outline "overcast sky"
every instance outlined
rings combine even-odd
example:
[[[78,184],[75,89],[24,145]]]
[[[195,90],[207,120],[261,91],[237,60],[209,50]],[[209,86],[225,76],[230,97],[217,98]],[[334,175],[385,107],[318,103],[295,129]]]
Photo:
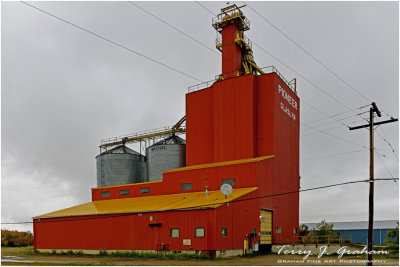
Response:
[[[156,19],[128,2],[28,2],[33,5],[191,76],[191,78],[96,37],[20,2],[2,2],[1,19],[1,130],[1,218],[3,222],[28,221],[34,216],[91,201],[90,188],[96,186],[95,157],[99,152],[100,139],[174,124],[184,115],[187,87],[213,78],[221,72],[221,57],[215,47],[215,31],[211,24],[212,14],[194,2],[135,2],[139,6],[204,44],[208,49]],[[398,118],[399,98],[399,2],[249,2],[250,6],[242,9],[252,24],[246,35],[256,44],[253,49],[256,62],[261,67],[273,65],[289,80],[297,76],[297,91],[302,102],[301,111],[300,155],[301,189],[355,180],[367,179],[369,175],[369,138],[367,130],[349,131],[345,125],[353,126],[366,123],[367,113],[357,116],[369,108],[357,109],[374,101],[385,112],[380,120],[389,119],[388,115]],[[300,222],[317,222],[325,218],[329,221],[347,221],[368,220],[368,184],[353,184],[334,188],[300,193]],[[375,158],[375,178],[399,177],[398,150],[398,122],[379,126],[376,131],[375,142],[378,153]],[[375,184],[375,220],[398,219],[398,185],[391,180]],[[337,74],[347,85],[310,57],[254,12],[252,8],[263,16]],[[226,2],[200,2],[216,15]],[[6,228],[31,229],[31,225],[19,225]],[[333,119],[325,116],[339,114]],[[388,143],[396,150],[394,154]]]

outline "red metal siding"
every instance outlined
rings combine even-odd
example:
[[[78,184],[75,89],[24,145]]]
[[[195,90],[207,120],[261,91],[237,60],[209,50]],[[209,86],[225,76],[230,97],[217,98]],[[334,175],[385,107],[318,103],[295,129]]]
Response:
[[[258,122],[257,127],[258,138],[257,153],[258,156],[272,152],[275,156],[273,162],[271,184],[273,190],[273,194],[288,192],[299,190],[299,99],[295,93],[274,73],[257,77]],[[273,243],[283,243],[288,240],[291,240],[294,235],[294,228],[297,228],[299,224],[299,193],[285,195],[274,197],[272,203],[266,199],[261,201],[261,208],[273,209]],[[282,90],[279,89],[279,84],[285,92],[284,95],[288,94],[296,103],[297,109],[286,100],[282,95]],[[267,186],[259,186],[261,192],[265,195],[272,193]],[[281,227],[281,234],[276,234],[276,227]],[[291,112],[289,116],[285,111]],[[271,168],[265,171],[271,172]]]
[[[254,109],[255,105],[254,101],[255,97],[255,75],[248,75],[233,79],[230,79],[216,83],[213,87],[214,104],[213,108],[214,112],[214,162],[225,161],[236,159],[251,158],[255,156],[255,118]]]
[[[191,93],[186,95],[186,129],[187,133],[186,138],[186,164],[188,166],[213,162],[213,108],[212,87]]]
[[[159,250],[161,243],[168,243],[170,248],[177,250],[190,250],[190,248],[197,250],[215,250],[215,245],[214,238],[215,232],[211,226],[215,225],[215,209],[208,209],[206,210],[182,211],[176,211],[152,213],[146,213],[140,216],[136,214],[128,215],[124,215],[120,217],[104,216],[87,216],[41,219],[40,222],[34,224],[35,234],[34,236],[35,248],[40,249],[93,249],[148,250]],[[204,227],[206,237],[202,238],[194,236],[195,227]],[[170,237],[170,228],[180,228],[180,238],[174,238]],[[183,246],[183,239],[191,239],[192,246]],[[161,223],[161,226],[149,226],[149,222],[154,223]],[[154,218],[150,221],[150,216]]]
[[[258,219],[259,213],[259,201],[255,198],[254,200],[240,201],[221,206],[216,211],[217,215],[216,222],[216,247],[218,250],[243,249],[244,238],[253,241],[249,244],[256,242],[258,237],[251,239],[250,236],[252,229],[256,229],[257,233],[260,231],[260,223]],[[257,196],[258,192],[256,191],[238,199],[240,200],[249,199]],[[227,228],[227,237],[222,237],[221,232],[222,227]]]
[[[275,118],[274,114],[275,110],[274,93],[274,73],[270,74],[264,75],[256,77],[257,84],[256,99],[256,121],[257,125],[256,130],[256,156],[275,155],[275,134],[274,122]]]
[[[130,197],[138,197],[156,195],[175,194],[185,192],[189,192],[204,191],[207,185],[209,190],[219,190],[223,179],[227,179],[236,178],[236,184],[234,188],[254,187],[257,186],[257,162],[251,162],[237,165],[231,165],[208,168],[166,173],[164,175],[163,182],[155,183],[119,186],[104,188],[92,188],[92,201],[110,199],[114,199]],[[180,185],[184,183],[192,183],[192,190],[181,191]],[[151,187],[151,192],[146,194],[140,194],[140,188],[144,187]],[[130,190],[130,196],[120,196],[119,190],[128,189]],[[101,193],[106,191],[110,192],[110,198],[101,198]]]
[[[239,46],[235,42],[235,36],[239,31],[236,25],[232,24],[232,25],[227,26],[222,29],[222,45],[223,43],[222,52],[222,74],[226,74],[228,78],[237,73],[241,73],[241,50]]]

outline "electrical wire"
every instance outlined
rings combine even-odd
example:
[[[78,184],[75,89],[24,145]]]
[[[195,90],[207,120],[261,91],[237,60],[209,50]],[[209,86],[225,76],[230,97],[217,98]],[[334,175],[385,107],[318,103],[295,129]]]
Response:
[[[343,125],[340,125],[336,126],[324,129],[319,129],[325,131],[329,131],[335,129],[341,128],[342,126]],[[356,123],[364,122],[361,120],[355,120],[357,121],[352,121],[347,123],[347,127],[351,127],[349,126]],[[318,131],[311,131],[313,132],[306,133],[301,135],[301,137],[303,137],[315,134],[316,133],[318,133]],[[319,126],[318,127],[334,124],[334,122],[330,123]]]
[[[287,64],[272,54],[256,43],[257,42],[252,41],[252,43],[264,52],[282,64],[290,70],[295,73],[300,77],[301,77],[311,85],[332,99],[336,102],[343,106],[347,109],[351,111],[352,109],[336,98],[334,97],[318,86],[310,80],[295,70]],[[313,106],[302,101],[305,104],[309,106],[328,117],[332,117],[334,120],[335,118],[330,115],[329,115],[317,108]],[[215,16],[215,14],[208,9],[203,5],[196,1],[197,4],[210,13]]]
[[[332,74],[360,96],[369,102],[373,102],[356,89],[334,71],[325,64],[322,62],[294,40],[272,23],[262,15],[255,9],[245,1],[241,1],[244,3],[254,12],[265,21],[279,32],[301,50],[313,59],[322,66],[329,72]]]
[[[317,190],[339,186],[360,183],[370,182],[370,180],[356,180],[358,181],[353,181],[334,184],[305,189],[286,192],[276,194],[259,196],[255,197],[241,199],[237,199],[227,202],[220,202],[204,205],[200,205],[192,206],[184,208],[170,209],[160,210],[156,212],[169,211],[177,211],[194,209],[199,208],[208,208],[212,207],[216,205],[222,205],[228,203],[242,202],[252,200],[281,196],[285,195],[298,193],[312,191]],[[11,225],[20,224],[45,223],[57,222],[74,221],[90,220],[95,219],[120,217],[136,215],[141,214],[146,212],[133,212],[131,213],[126,213],[122,214],[110,215],[99,217],[98,216],[94,217],[87,218],[73,219],[57,220],[53,221],[41,221],[31,222],[16,222],[10,223],[12,222],[0,223],[4,225],[13,224]],[[373,181],[386,181],[399,180],[399,178],[377,178]]]
[[[128,2],[131,4],[135,6],[148,14],[152,16],[163,23],[171,27],[177,31],[183,34],[196,42],[200,43],[201,45],[214,52],[216,52],[215,51],[206,46],[202,43],[193,38],[182,31],[173,26],[167,22],[163,20],[151,13],[137,5],[132,2]],[[214,15],[211,11],[204,6],[200,4],[200,3],[196,1],[196,3],[206,10],[210,13]],[[344,126],[348,127],[349,126],[345,124],[340,122],[341,121],[336,119],[336,121],[340,123]],[[336,116],[333,116],[327,115],[328,117],[332,118]],[[356,114],[357,117],[360,114]],[[306,105],[310,105],[310,106],[312,105],[308,104]],[[321,112],[320,109],[319,112]],[[352,111],[354,110],[349,110]],[[342,140],[344,140],[343,138]]]
[[[334,97],[318,86],[298,72],[292,68],[287,64],[267,51],[263,48],[253,41],[252,42],[253,44],[285,66],[301,77],[311,85],[325,94],[336,102],[343,106],[350,111],[355,112],[350,107],[346,105],[342,102]],[[336,136],[332,134],[326,133],[325,131],[317,129],[313,127],[303,123],[302,125],[313,129],[319,132],[324,133],[333,137],[339,139],[348,143],[351,143],[361,147],[366,148],[365,146],[360,145],[341,137]],[[348,126],[334,117],[334,116],[326,114],[325,112],[319,109],[312,105],[307,103],[304,101],[301,102],[303,103],[326,116],[331,118],[344,126],[348,128]],[[214,15],[213,13],[204,6],[196,2],[199,5],[204,9],[210,13]]]
[[[393,179],[393,176],[386,165],[381,156],[381,152],[380,154],[379,152],[375,150],[375,152],[378,156],[378,157],[384,166],[386,170],[390,177],[391,176]]]
[[[346,125],[347,128],[350,126],[348,125],[354,122],[345,122],[345,121],[353,118],[358,117],[363,114],[368,112],[369,111],[362,113],[358,113],[358,114],[345,117],[341,118],[338,118],[337,121],[333,121],[324,123],[323,124],[315,125],[317,127],[322,127],[338,123],[340,123],[340,126]],[[355,121],[358,122],[360,122],[360,120]],[[310,125],[310,123],[306,123],[309,125]],[[343,124],[341,123],[339,122],[343,122]],[[363,120],[361,121],[364,121],[364,117]]]
[[[322,133],[323,133],[339,140],[341,140],[348,143],[364,148],[368,148],[367,147],[346,139],[333,134],[327,132],[316,128],[304,123],[300,124],[310,128]]]
[[[88,176],[84,176],[72,178],[62,178],[58,179],[61,181],[53,182],[41,183],[30,185],[26,185],[26,183],[24,187],[19,187],[19,185],[17,189],[9,189],[7,188],[8,186],[4,184],[1,186],[4,188],[6,188],[6,191],[12,191],[29,190],[33,188],[41,187],[44,185],[61,185],[59,184],[63,181],[68,181],[68,182],[84,178],[93,177],[95,177],[95,175],[86,175]],[[74,184],[76,184],[87,183],[88,181],[93,182],[89,180],[83,180],[85,181],[78,182],[74,182]]]
[[[361,112],[354,115],[346,116],[347,117],[342,117],[343,115],[353,111],[354,110],[350,111],[339,113],[325,117],[315,120],[307,122],[305,123],[309,124],[313,124],[315,123],[324,121],[331,118],[331,117],[335,117],[339,119],[338,120],[333,122],[329,122],[330,124],[333,123],[349,119],[350,118],[358,117],[363,114],[368,113],[369,113],[369,111]],[[326,124],[321,124],[323,125],[319,125],[319,126],[328,125]],[[365,120],[364,118],[363,121]]]
[[[216,52],[216,49],[212,49],[200,41],[196,39],[174,26],[157,16],[146,10],[132,1],[129,1],[127,2],[134,6],[161,22],[187,37],[215,54],[220,55],[220,53]]]
[[[148,60],[158,64],[183,75],[190,78],[200,82],[204,82],[203,81],[191,75],[184,72],[159,61],[136,51],[123,45],[113,41],[111,39],[107,38],[87,29],[71,22],[53,14],[35,6],[27,3],[23,1],[19,1],[22,3],[41,12],[50,16],[69,25],[81,30],[94,36],[107,42],[126,50]]]
[[[382,132],[384,136],[383,136],[378,132],[380,131],[377,131],[378,135],[388,144],[391,150],[395,156],[398,161],[399,159],[396,153],[395,154],[395,150],[391,144],[387,139],[388,139],[385,133],[384,132],[383,128],[381,128]]]
[[[216,14],[215,14],[203,5],[199,2],[197,1],[194,2],[197,4],[207,11],[214,16],[216,16]]]
[[[326,155],[312,158],[309,158],[301,160],[302,161],[306,161],[318,159],[332,157],[344,155],[349,154],[356,153],[364,151],[367,151],[368,149],[369,148],[364,148],[366,149],[363,149],[351,151],[339,153]]]

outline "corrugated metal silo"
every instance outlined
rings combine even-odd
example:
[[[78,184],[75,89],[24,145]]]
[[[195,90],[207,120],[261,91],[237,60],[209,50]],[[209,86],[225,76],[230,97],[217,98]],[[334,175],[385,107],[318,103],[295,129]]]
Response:
[[[162,173],[165,171],[181,167],[186,166],[186,144],[185,140],[175,135],[173,135],[156,143],[146,149],[147,163],[147,181],[158,181],[162,180]]]
[[[102,153],[96,157],[97,179],[97,187],[111,186],[144,182],[146,179],[146,157],[124,145],[120,145],[108,151]]]

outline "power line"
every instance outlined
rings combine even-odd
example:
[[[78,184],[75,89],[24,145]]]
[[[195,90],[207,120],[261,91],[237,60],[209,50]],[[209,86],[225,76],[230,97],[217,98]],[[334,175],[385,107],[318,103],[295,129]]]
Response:
[[[252,41],[256,46],[269,55],[297,74],[305,80],[310,84],[331,98],[338,103],[345,107],[350,111],[351,111],[355,112],[348,106],[328,93],[308,79],[285,63],[281,60],[270,53],[253,41]],[[365,146],[360,145],[353,142],[326,132],[322,130],[317,129],[313,127],[303,123],[302,125],[306,126],[315,130],[319,132],[324,133],[333,137],[349,143],[351,143],[361,147],[366,148]],[[301,102],[307,105],[328,117],[330,117],[346,127],[348,127],[348,126],[334,117],[334,116],[326,114],[325,112],[309,104],[304,101]],[[204,6],[196,2],[199,5],[210,13],[214,14]]]
[[[192,79],[196,80],[200,82],[204,82],[203,81],[191,75],[177,69],[150,57],[136,51],[123,45],[113,41],[112,40],[107,38],[87,29],[80,26],[64,19],[46,11],[42,9],[27,3],[23,1],[20,2],[24,4],[41,12],[59,20],[69,25],[88,33],[98,38],[124,49],[141,57],[151,61],[183,75]]]
[[[40,183],[31,185],[26,185],[23,187],[19,187],[19,185],[17,189],[6,189],[6,191],[18,191],[26,189],[27,190],[31,190],[29,189],[40,187],[44,185],[52,185],[56,184],[59,185],[60,183],[61,182],[68,182],[84,178],[90,177],[94,177],[96,175],[86,175],[88,176],[84,176],[72,178],[62,178],[58,179],[61,181],[54,182],[53,183],[51,182]],[[80,182],[74,182],[74,184],[82,183],[93,182],[90,180],[84,180]],[[3,188],[7,188],[8,186],[3,184]]]
[[[393,176],[389,170],[381,157],[381,154],[377,151],[375,149],[375,153],[379,156],[378,157],[384,166],[388,174],[393,178]]]
[[[350,111],[354,112],[350,107],[346,105],[342,102],[328,93],[308,79],[298,72],[292,68],[287,64],[267,51],[263,48],[253,41],[251,42],[254,44],[263,51],[269,55],[301,77],[314,87],[319,90],[338,103],[345,107]],[[355,144],[364,148],[367,148],[364,146],[362,146],[351,141],[349,141],[343,138],[327,133],[324,131],[317,129],[306,124],[302,124],[320,132],[331,136],[346,142],[350,143]],[[312,105],[307,103],[304,101],[301,102],[307,105],[328,117],[330,117],[346,127],[348,127],[348,126],[340,121],[339,121],[334,117],[325,113],[325,112],[319,109]],[[197,2],[195,2],[210,13],[213,14],[212,12],[202,5]]]
[[[378,132],[380,131],[377,131],[378,135],[389,145],[391,150],[395,156],[398,161],[399,159],[396,153],[395,154],[395,150],[391,144],[387,139],[388,139],[385,133],[384,132],[383,128],[381,128],[382,132],[384,136],[384,137]]]
[[[127,2],[133,5],[139,9],[153,17],[159,21],[165,24],[173,29],[178,32],[182,34],[195,42],[199,44],[210,51],[218,55],[221,55],[214,49],[212,49],[200,41],[194,38],[181,30],[155,15],[146,10],[135,3],[130,1]]]
[[[366,149],[363,149],[351,151],[339,153],[326,155],[312,158],[309,158],[301,160],[302,161],[306,161],[318,159],[332,157],[344,155],[349,154],[356,153],[368,150],[368,148],[364,148]]]
[[[203,5],[199,2],[197,1],[194,2],[197,4],[207,11],[214,16],[216,16],[216,14],[215,14]]]
[[[353,118],[358,117],[363,114],[370,112],[368,111],[365,112],[359,113],[355,115],[348,116],[341,118],[337,118],[337,120],[336,121],[332,121],[317,125],[315,126],[320,127],[321,127],[338,123],[342,122],[344,122],[340,124],[342,125],[340,126],[345,125],[347,127],[349,127],[349,125],[347,125],[355,122],[345,122],[345,121]],[[357,120],[358,123],[361,120]],[[310,122],[306,123],[310,125]],[[364,119],[363,117],[363,119],[362,122]],[[319,121],[321,121],[320,119]]]
[[[229,202],[220,202],[209,204],[192,206],[184,208],[170,209],[161,210],[156,212],[167,211],[176,211],[192,209],[197,208],[206,208],[212,206],[218,205],[222,205],[227,203],[231,203],[240,202],[259,199],[280,196],[297,193],[318,190],[328,188],[339,186],[352,184],[369,182],[369,180],[356,180],[358,181],[353,181],[334,184],[305,189],[286,192],[276,194],[259,196],[250,198],[239,199],[233,200]],[[90,220],[94,219],[109,218],[129,216],[136,215],[140,213],[146,213],[144,212],[131,212],[133,213],[128,213],[112,215],[113,214],[101,217],[95,217],[76,219],[71,219],[51,221],[38,221],[34,223],[43,223],[58,222],[73,221]],[[388,181],[397,180],[400,178],[378,178],[374,181]],[[15,224],[31,224],[34,222],[16,222],[12,223],[8,222],[4,223],[0,223],[6,225],[10,224],[14,225]]]
[[[361,108],[357,108],[350,111],[346,111],[331,115],[325,116],[319,119],[313,120],[305,123],[309,124],[318,122],[323,121],[327,119],[330,119],[334,117],[340,117],[348,113],[353,112],[360,109]],[[338,121],[345,120],[343,119],[355,117],[369,112],[370,111],[364,111],[366,112],[361,112],[354,115],[350,115],[353,117],[338,118]]]
[[[313,59],[322,66],[328,71],[345,84],[360,96],[369,102],[373,102],[370,100],[362,94],[356,89],[346,81],[342,78],[334,71],[309,52],[290,37],[276,26],[273,24],[250,5],[246,2],[243,1],[248,7],[270,25],[278,31],[283,35],[290,41],[305,53]]]
[[[292,68],[287,64],[267,51],[263,48],[253,41],[254,44],[263,51],[269,55],[301,77],[311,85],[325,94],[336,102],[347,108],[349,111],[355,113],[353,109],[346,105],[342,102],[328,93],[298,72]],[[348,125],[347,125],[343,123],[334,116],[326,114],[325,112],[321,110],[310,104],[309,104],[304,101],[302,101],[303,103],[312,108],[323,114],[327,117],[331,118],[344,126],[348,128]],[[326,132],[313,128],[316,130],[323,133],[333,136],[333,137],[341,139],[341,140],[355,144],[356,143],[354,143],[343,138],[338,137],[327,133]],[[203,5],[196,1],[197,4],[210,13],[215,16],[215,14],[208,9]],[[360,107],[360,109],[369,106],[367,105]],[[306,124],[302,124],[308,127],[312,128],[312,127]],[[361,115],[359,114],[355,114],[359,116]],[[362,145],[357,145],[360,146]],[[366,146],[361,146],[364,147]]]
[[[322,133],[323,133],[339,140],[341,140],[348,143],[364,148],[368,148],[366,146],[362,145],[359,144],[346,139],[333,134],[331,134],[327,132],[316,128],[304,123],[301,124],[303,125],[310,128]]]

